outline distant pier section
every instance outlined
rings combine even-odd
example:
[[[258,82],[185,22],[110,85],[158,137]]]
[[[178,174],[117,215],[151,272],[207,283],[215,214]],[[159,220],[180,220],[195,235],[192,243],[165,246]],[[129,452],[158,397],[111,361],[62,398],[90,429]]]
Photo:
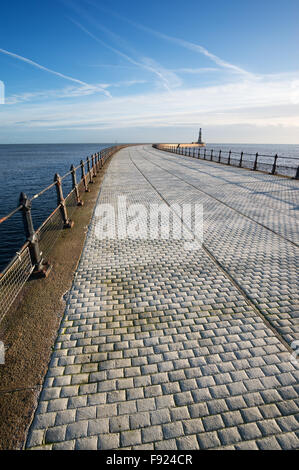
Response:
[[[202,141],[202,130],[200,127],[199,132],[198,140],[196,142],[186,143],[167,143],[163,144],[163,147],[174,147],[174,146],[178,148],[202,147],[206,147],[206,143]]]

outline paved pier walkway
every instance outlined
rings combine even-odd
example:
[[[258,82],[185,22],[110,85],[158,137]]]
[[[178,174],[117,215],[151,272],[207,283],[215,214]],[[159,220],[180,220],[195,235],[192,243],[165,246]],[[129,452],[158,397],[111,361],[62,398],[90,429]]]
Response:
[[[27,448],[65,449],[292,449],[299,448],[298,418],[299,414],[298,387],[299,363],[291,360],[292,344],[298,337],[299,296],[298,245],[299,182],[292,180],[162,152],[147,146],[137,146],[121,150],[114,156],[105,177],[53,353],[35,417],[28,436]],[[116,207],[120,195],[126,196],[129,203],[150,204],[204,204],[204,244],[199,250],[189,249],[182,239],[98,239],[99,211],[102,204],[109,203]],[[178,213],[173,209],[173,220],[178,224]]]

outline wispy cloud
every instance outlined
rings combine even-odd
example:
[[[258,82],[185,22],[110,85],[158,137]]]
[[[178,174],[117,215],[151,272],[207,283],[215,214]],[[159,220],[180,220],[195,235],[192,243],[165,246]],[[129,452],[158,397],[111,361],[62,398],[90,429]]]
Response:
[[[213,67],[204,67],[200,68],[181,68],[173,69],[172,71],[177,73],[192,74],[200,74],[213,72],[217,71],[221,71],[221,69]]]
[[[99,86],[101,89],[116,88],[124,88],[146,83],[146,80],[126,80],[118,82],[110,83],[111,84],[106,83],[84,86],[71,86],[60,89],[38,91],[36,92],[26,92],[18,94],[13,94],[6,98],[6,105],[14,105],[19,103],[30,102],[42,102],[50,100],[63,99],[70,99],[80,97],[84,97],[92,95],[97,94],[99,90]]]
[[[181,39],[177,37],[170,36],[139,24],[134,23],[135,26],[157,37],[176,44],[180,46],[193,51],[201,54],[207,57],[219,66],[246,77],[253,77],[253,74],[238,66],[224,60],[209,51],[204,47],[200,45]]]
[[[108,44],[90,31],[83,25],[71,17],[70,19],[73,23],[86,34],[92,38],[97,42],[106,48],[112,51],[130,63],[138,67],[151,72],[158,77],[161,81],[164,87],[170,92],[173,87],[179,86],[181,82],[177,76],[172,72],[166,69],[159,64],[151,58],[145,57],[140,60],[136,60],[127,54],[112,46]]]
[[[141,30],[157,37],[166,41],[174,43],[184,48],[188,49],[205,56],[209,58],[214,63],[221,67],[229,70],[245,77],[249,77],[253,78],[254,75],[243,68],[238,66],[223,59],[219,57],[213,53],[203,46],[189,41],[160,32],[154,29],[144,25],[140,23],[135,22],[128,18],[121,15],[116,12],[101,5],[95,3],[92,1],[88,0],[85,2],[96,8],[112,15],[120,19]]]
[[[26,63],[34,67],[67,80],[81,85],[85,87],[93,87],[93,85],[91,85],[85,82],[80,80],[61,73],[44,66],[30,59],[4,49],[0,48],[0,53],[2,53],[9,56]],[[111,97],[110,93],[100,86],[98,86],[98,90],[102,92],[107,96]]]
[[[3,128],[18,126],[24,128],[64,129],[101,130],[106,129],[131,128],[184,127],[188,128],[197,127],[197,122],[205,122],[205,127],[244,124],[261,127],[270,126],[286,126],[299,127],[299,114],[294,93],[295,87],[298,82],[295,78],[285,78],[284,80],[246,81],[239,83],[188,89],[177,89],[175,101],[167,92],[141,94],[114,98],[100,101],[63,103],[59,106],[55,103],[48,103],[41,106],[25,104],[21,106],[3,108]],[[46,122],[43,116],[47,116]]]

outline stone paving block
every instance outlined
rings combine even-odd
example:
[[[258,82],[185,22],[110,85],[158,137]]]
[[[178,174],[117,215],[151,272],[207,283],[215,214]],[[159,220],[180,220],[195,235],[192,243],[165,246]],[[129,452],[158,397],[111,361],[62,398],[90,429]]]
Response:
[[[26,448],[30,448],[39,446],[43,444],[44,437],[45,433],[44,429],[33,429],[35,430],[30,431],[28,436],[26,444]]]
[[[254,441],[246,441],[244,442],[236,443],[234,447],[235,450],[259,450],[259,448],[256,442]]]
[[[186,435],[192,434],[196,434],[201,433],[205,431],[204,427],[203,420],[199,418],[196,418],[192,419],[184,420],[183,423],[184,430]]]
[[[118,449],[120,444],[120,436],[118,433],[114,434],[110,433],[111,434],[107,434],[99,435],[98,440],[98,449],[103,450],[109,450]]]
[[[238,429],[241,435],[244,440],[253,440],[258,438],[262,436],[262,433],[256,423],[249,423],[242,425],[238,426]]]
[[[109,432],[109,419],[107,418],[96,418],[98,419],[93,419],[88,421],[88,430],[87,432],[89,436],[96,435],[104,434]]]
[[[45,442],[46,444],[64,441],[64,440],[66,436],[66,431],[67,427],[65,426],[54,426],[56,427],[49,428],[47,429],[45,437]]]
[[[184,435],[183,427],[181,422],[177,422],[173,423],[165,424],[162,426],[164,438],[167,439],[175,438]]]
[[[218,431],[218,435],[222,444],[223,445],[227,445],[234,444],[242,440],[241,436],[237,428],[238,427],[232,427],[224,429]]]
[[[87,406],[89,407],[84,407],[77,409],[76,418],[77,421],[81,420],[94,419],[96,418],[97,414],[97,407],[95,406]]]
[[[78,439],[76,441],[75,446],[75,450],[97,450],[98,439],[97,436],[91,436],[93,437],[89,437]]]
[[[51,413],[37,414],[34,419],[33,423],[34,427],[36,430],[41,429],[43,429],[54,426],[57,414],[59,414],[55,412]],[[65,423],[60,423],[63,424]]]
[[[202,418],[202,422],[206,431],[215,431],[224,427],[224,424],[220,415],[215,415],[213,416],[209,416]]]
[[[170,394],[168,395],[160,396],[155,398],[155,402],[156,406],[157,409],[162,408],[169,408],[169,409],[175,406],[175,404],[174,397]],[[154,409],[153,407],[152,409]]]
[[[252,408],[248,408],[241,410],[241,413],[243,417],[245,423],[247,423],[257,421],[263,419],[263,417],[258,407],[250,407]]]
[[[70,441],[66,441],[58,443],[53,444],[52,449],[55,450],[74,450],[75,448],[76,441],[74,440]]]
[[[142,443],[141,434],[141,430],[127,430],[129,431],[122,432],[121,435],[121,445],[122,447],[129,446],[135,446]]]
[[[174,399],[177,406],[182,406],[186,405],[191,404],[193,403],[193,399],[192,395],[190,391],[185,392],[174,394]]]
[[[177,438],[176,443],[177,441],[177,446],[178,450],[197,450],[199,449],[199,445],[197,440],[196,435],[182,437],[181,438]]]
[[[207,404],[203,403],[198,403],[190,405],[189,404],[189,409],[191,418],[196,418],[205,416],[209,414],[209,412]]]
[[[290,432],[290,433],[281,434],[277,436],[277,440],[283,450],[298,450],[299,446],[299,437],[294,432]]]
[[[216,432],[215,431],[213,432],[207,432],[198,434],[197,437],[200,449],[212,449],[220,446],[221,444]],[[223,443],[226,444],[226,442]]]
[[[155,450],[166,450],[164,451],[171,450],[176,450],[178,449],[176,440],[174,439],[167,439],[169,440],[164,440],[159,442],[155,442],[154,446],[155,448]]]
[[[155,411],[151,411],[150,414],[151,423],[154,425],[167,423],[171,421],[172,420],[169,409],[165,408],[166,409],[159,409]]]
[[[130,417],[126,415],[122,415],[122,416],[111,417],[109,421],[110,421],[110,432],[113,433],[117,433],[121,431],[125,431],[130,429],[129,418]]]
[[[150,411],[156,409],[155,399],[153,398],[143,398],[145,399],[141,399],[137,400],[137,408],[138,412],[146,411]]]
[[[88,421],[86,420],[84,421],[80,421],[73,423],[67,425],[66,430],[66,439],[69,440],[80,438],[87,437],[87,435]]]
[[[130,429],[136,429],[143,428],[151,425],[150,413],[148,412],[142,412],[144,413],[140,413],[132,415],[129,417],[130,421]]]
[[[68,399],[66,398],[61,398],[59,399],[49,400],[47,411],[50,412],[66,410],[67,408]]]
[[[280,428],[285,432],[298,431],[298,414],[297,416],[297,420],[295,416],[285,416],[277,418],[276,421]]]
[[[152,426],[144,428],[141,430],[142,438],[142,442],[145,443],[157,441],[159,441],[163,439],[163,435],[162,428],[161,426]]]

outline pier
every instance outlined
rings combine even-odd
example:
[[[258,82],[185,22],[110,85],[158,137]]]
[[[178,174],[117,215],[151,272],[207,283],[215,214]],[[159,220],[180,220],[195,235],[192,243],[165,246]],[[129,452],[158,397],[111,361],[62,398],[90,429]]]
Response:
[[[100,190],[81,257],[67,301],[67,306],[60,326],[25,447],[29,449],[158,449],[294,449],[299,447],[298,428],[298,393],[299,361],[295,346],[298,335],[299,278],[298,274],[299,186],[296,180],[176,154],[145,145],[124,148],[115,153],[110,163]],[[203,206],[203,240],[192,233],[193,245],[173,236],[163,238],[99,237],[99,222],[104,213],[103,206],[118,209],[118,196],[126,197],[127,205],[138,204],[148,209],[161,203],[170,208],[175,225],[182,221],[177,206],[196,203]]]

